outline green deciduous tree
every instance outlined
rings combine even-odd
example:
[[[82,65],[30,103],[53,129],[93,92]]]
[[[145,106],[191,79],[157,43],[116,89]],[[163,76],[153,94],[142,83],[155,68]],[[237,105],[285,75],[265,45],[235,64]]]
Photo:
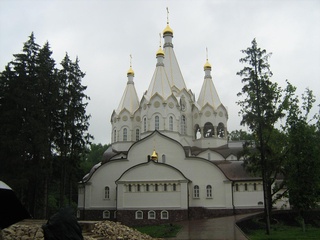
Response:
[[[310,119],[308,117],[315,101],[315,98],[311,90],[307,89],[305,93],[302,97],[302,106],[299,105],[299,98],[296,96],[292,96],[291,101],[291,107],[286,122],[285,130],[288,136],[288,152],[286,164],[284,166],[286,177],[286,184],[289,191],[289,197],[291,206],[299,212],[301,217],[303,217],[305,211],[309,210],[318,206],[320,199],[320,128],[319,113]]]

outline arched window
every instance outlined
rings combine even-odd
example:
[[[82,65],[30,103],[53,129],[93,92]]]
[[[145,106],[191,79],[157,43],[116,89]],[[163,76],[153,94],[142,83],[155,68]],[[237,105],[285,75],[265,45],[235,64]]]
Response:
[[[146,190],[148,193],[149,189],[149,184],[146,184]]]
[[[212,186],[211,185],[207,185],[206,190],[207,194],[207,198],[212,198]]]
[[[147,121],[146,116],[143,120],[143,129],[145,133],[147,130]]]
[[[162,156],[162,163],[166,163],[166,155],[164,153]]]
[[[163,210],[162,212],[161,210],[161,219],[169,219],[169,215],[168,211]]]
[[[167,184],[164,184],[164,191],[167,191]]]
[[[140,192],[141,188],[140,189],[140,184],[137,184],[137,191]]]
[[[110,189],[107,185],[104,190],[104,198],[106,199],[110,199]]]
[[[159,116],[155,116],[155,130],[159,130]]]
[[[181,117],[181,134],[184,135],[186,134],[186,118],[183,114]]]
[[[113,139],[115,143],[116,141],[116,130],[114,130],[114,134]]]
[[[246,191],[248,191],[248,187],[247,183],[244,184],[245,190]]]
[[[235,184],[235,191],[239,191],[239,185],[237,184]]]
[[[173,118],[171,115],[169,118],[169,130],[172,131],[173,131]]]
[[[158,192],[158,184],[154,184],[156,185],[154,187],[156,188],[154,188],[156,192],[157,190]]]
[[[136,129],[136,141],[139,141],[140,139],[140,130],[138,129]]]
[[[106,210],[104,211],[103,212],[103,219],[109,219],[110,217],[110,211]]]
[[[130,183],[128,186],[128,191],[131,192],[132,190],[132,185]]]
[[[143,212],[139,210],[140,211],[136,211],[135,214],[135,219],[143,219]]]
[[[254,191],[258,190],[257,189],[257,185],[258,184],[254,183]]]
[[[217,130],[217,134],[219,138],[223,138],[225,136],[224,125],[224,124],[220,122],[218,125]]]
[[[127,128],[124,128],[123,131],[123,141],[127,141]]]
[[[148,214],[148,219],[155,219],[156,218],[156,214],[155,211],[149,211]]]
[[[212,124],[213,123],[208,122],[206,124],[205,122],[204,129],[204,138],[209,138],[214,136],[214,128]]]
[[[196,124],[194,130],[195,128],[195,132],[193,133],[195,133],[194,138],[196,139],[200,139],[201,137],[201,130],[198,124]]]
[[[196,185],[194,186],[193,197],[195,198],[199,198],[200,194],[200,189],[198,185]]]

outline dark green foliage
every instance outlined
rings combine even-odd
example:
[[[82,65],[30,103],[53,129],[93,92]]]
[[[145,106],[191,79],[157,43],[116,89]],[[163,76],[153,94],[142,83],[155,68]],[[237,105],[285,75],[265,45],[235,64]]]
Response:
[[[91,144],[89,149],[83,154],[81,164],[80,166],[83,171],[82,178],[84,175],[84,174],[88,173],[94,165],[102,161],[103,155],[103,153],[107,150],[110,145],[110,144],[103,145],[99,143],[100,144],[93,144],[95,143]]]
[[[245,156],[247,168],[257,175],[261,176],[263,180],[264,199],[265,205],[265,211],[267,223],[267,235],[270,231],[270,213],[272,205],[272,200],[271,185],[279,172],[281,167],[279,154],[281,154],[281,147],[277,146],[274,142],[279,134],[275,128],[275,124],[283,117],[288,106],[288,93],[283,91],[276,83],[270,81],[272,74],[268,61],[271,54],[259,48],[255,39],[253,39],[251,47],[241,51],[246,55],[239,61],[246,65],[241,71],[237,73],[242,79],[243,86],[242,91],[237,94],[244,99],[237,102],[241,107],[240,113],[242,116],[241,124],[248,126],[251,131],[255,141],[255,151],[251,150],[247,144],[245,147]],[[284,92],[285,96],[283,97]]]
[[[286,165],[284,166],[286,175],[286,184],[289,191],[290,203],[294,209],[298,210],[302,213],[307,210],[317,207],[320,201],[320,140],[319,115],[315,115],[310,121],[307,119],[315,99],[311,90],[307,89],[305,95],[302,96],[303,102],[301,108],[299,105],[299,100],[297,96],[292,96],[292,107],[289,112],[287,120],[286,130],[289,138],[288,153]]]
[[[12,187],[34,217],[45,217],[51,210],[47,208],[57,204],[52,197],[57,198],[57,192],[60,192],[60,204],[54,208],[62,206],[65,195],[71,204],[76,198],[77,180],[75,176],[79,168],[81,154],[89,142],[91,136],[87,134],[89,117],[85,112],[87,96],[83,93],[86,87],[81,85],[81,80],[84,76],[79,67],[79,61],[72,62],[67,55],[61,64],[62,70],[56,68],[55,61],[52,57],[52,52],[48,42],[41,48],[35,41],[33,32],[23,47],[22,53],[14,54],[14,60],[8,63],[4,71],[0,73],[0,148],[1,164],[0,173],[1,179]],[[61,185],[65,186],[61,191]]]

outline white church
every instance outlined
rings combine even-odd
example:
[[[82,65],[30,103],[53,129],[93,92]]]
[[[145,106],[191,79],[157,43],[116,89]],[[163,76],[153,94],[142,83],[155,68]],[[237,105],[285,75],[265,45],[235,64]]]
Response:
[[[236,145],[228,143],[227,134],[228,113],[226,108],[220,100],[212,76],[212,68],[207,59],[204,65],[204,77],[201,90],[198,98],[186,85],[173,48],[173,32],[168,23],[163,32],[164,44],[156,53],[155,69],[148,88],[140,100],[137,94],[134,83],[134,72],[131,65],[127,73],[127,83],[118,107],[114,110],[111,116],[112,131],[111,145],[103,156],[103,160],[92,168],[79,184],[78,205],[78,219],[89,220],[110,220],[119,221],[127,225],[141,225],[172,222],[191,219],[215,217],[263,210],[263,190],[261,178],[252,176],[243,168],[243,162],[236,157],[242,148],[241,144]]]

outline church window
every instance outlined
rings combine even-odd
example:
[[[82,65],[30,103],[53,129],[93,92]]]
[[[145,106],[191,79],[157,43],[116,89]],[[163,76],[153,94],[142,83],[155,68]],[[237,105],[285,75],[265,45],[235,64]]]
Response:
[[[148,193],[149,189],[149,184],[146,184],[146,190]]]
[[[183,114],[181,117],[181,134],[184,135],[186,134],[186,118]]]
[[[158,184],[155,184],[155,191],[158,191]]]
[[[239,191],[239,185],[237,184],[235,184],[235,191]]]
[[[194,138],[196,139],[200,139],[201,137],[201,130],[198,124],[196,124],[195,127],[195,134]]]
[[[155,130],[159,130],[159,116],[155,116]]]
[[[262,206],[263,204],[262,200],[261,202],[260,200],[258,203],[259,206]]]
[[[103,219],[109,219],[110,217],[110,211],[106,210],[104,211],[103,212]]]
[[[173,191],[176,191],[176,184],[174,182],[173,187]]]
[[[258,190],[257,189],[257,185],[258,184],[254,183],[254,191]]]
[[[163,210],[165,211],[161,211],[161,219],[169,219],[169,215],[168,211]]]
[[[148,219],[155,219],[156,218],[156,214],[155,211],[149,211],[148,214]]]
[[[207,193],[207,198],[212,198],[212,186],[211,185],[207,185],[206,189]]]
[[[132,185],[130,183],[128,186],[128,191],[131,192],[132,190]]]
[[[105,190],[104,193],[104,198],[106,199],[110,199],[110,189],[107,185],[104,190]]]
[[[124,128],[123,131],[123,141],[127,141],[127,128]]]
[[[137,190],[139,193],[141,189],[140,184],[137,184]]]
[[[136,129],[136,141],[139,141],[140,137],[140,130],[138,129]]]
[[[162,163],[166,163],[166,155],[164,153],[162,156]]]
[[[143,219],[143,212],[139,210],[140,211],[136,211],[135,214],[135,219]]]
[[[224,128],[224,124],[220,122],[218,125],[217,129],[217,133],[219,138],[223,138],[225,135]]]
[[[171,115],[169,118],[169,130],[172,131],[173,131],[173,118]]]
[[[114,134],[113,139],[115,143],[116,141],[116,130],[114,130]]]
[[[200,194],[200,189],[198,185],[196,185],[194,186],[193,197],[195,198],[199,198]]]
[[[167,191],[167,184],[164,184],[164,191]]]
[[[214,136],[214,128],[212,124],[213,123],[208,122],[206,124],[205,122],[204,129],[204,137],[206,138],[210,138]]]
[[[143,120],[143,127],[145,133],[147,130],[147,121],[146,116]]]
[[[248,191],[248,187],[247,183],[244,184],[245,190],[246,191]]]

